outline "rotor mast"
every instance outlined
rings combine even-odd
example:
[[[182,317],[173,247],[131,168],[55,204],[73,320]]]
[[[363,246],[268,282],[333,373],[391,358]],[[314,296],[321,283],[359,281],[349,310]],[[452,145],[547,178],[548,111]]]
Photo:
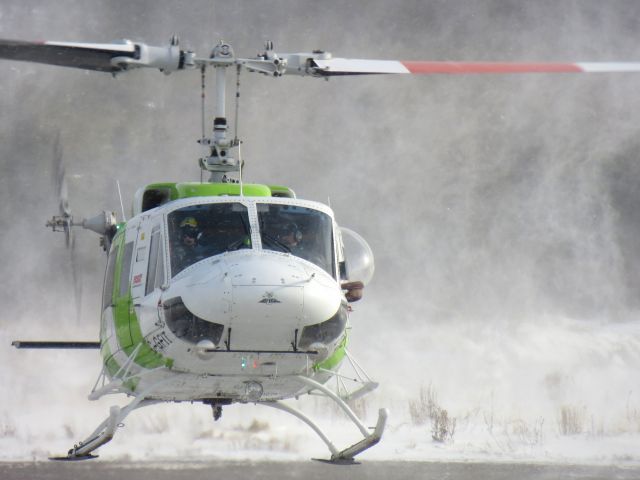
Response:
[[[200,140],[202,144],[209,147],[209,156],[200,159],[200,169],[210,172],[209,182],[235,182],[235,180],[228,178],[227,174],[240,171],[240,161],[229,154],[233,149],[238,146],[240,142],[237,138],[227,139],[228,125],[226,114],[226,74],[228,67],[236,64],[236,60],[231,46],[221,41],[212,51],[209,59],[206,63],[213,66],[215,70],[215,83],[216,93],[215,116],[213,123],[213,136],[209,138],[204,138]]]
[[[232,47],[227,43],[220,41],[213,49],[208,59],[198,58],[191,58],[185,62],[186,67],[200,65],[203,69],[211,65],[215,70],[215,81],[216,95],[215,116],[213,124],[213,136],[209,138],[203,138],[198,142],[210,149],[208,156],[200,159],[199,164],[202,170],[210,172],[209,182],[238,182],[238,180],[227,176],[231,173],[241,173],[242,160],[229,154],[242,143],[235,135],[233,139],[227,139],[228,125],[226,114],[226,77],[227,69],[231,66],[235,66],[239,72],[243,66],[247,71],[263,74],[267,76],[278,77],[287,74],[302,76],[323,76],[318,72],[314,61],[319,60],[326,60],[331,58],[331,54],[321,51],[315,51],[311,53],[283,54],[275,53],[272,41],[266,42],[265,51],[255,58],[248,59],[235,57]]]

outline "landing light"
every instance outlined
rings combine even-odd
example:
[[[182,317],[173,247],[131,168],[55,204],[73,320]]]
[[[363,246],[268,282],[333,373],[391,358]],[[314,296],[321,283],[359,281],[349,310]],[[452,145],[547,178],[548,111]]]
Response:
[[[245,396],[248,401],[257,401],[262,397],[263,393],[263,386],[259,382],[253,381],[249,381],[245,383]]]
[[[216,346],[212,340],[206,339],[201,339],[196,345],[195,351],[197,356],[202,359],[206,359],[211,358],[210,350],[214,350]]]

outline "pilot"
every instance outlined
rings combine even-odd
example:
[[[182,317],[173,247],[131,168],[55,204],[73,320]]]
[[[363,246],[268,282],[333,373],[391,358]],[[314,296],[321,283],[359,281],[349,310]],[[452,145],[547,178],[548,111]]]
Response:
[[[294,222],[290,222],[285,224],[277,238],[290,252],[295,254],[301,247],[302,233]]]
[[[198,238],[200,234],[197,221],[194,217],[187,217],[179,224],[181,236],[183,246],[194,247],[198,244]]]
[[[280,244],[290,253],[296,256],[304,259],[322,268],[326,268],[326,262],[323,256],[319,251],[315,243],[304,236],[297,224],[293,222],[289,222],[283,226],[280,233],[277,238]]]
[[[193,217],[187,217],[179,223],[180,235],[180,243],[176,248],[174,254],[180,271],[181,270],[205,257],[204,256],[198,243],[200,235],[197,220]]]

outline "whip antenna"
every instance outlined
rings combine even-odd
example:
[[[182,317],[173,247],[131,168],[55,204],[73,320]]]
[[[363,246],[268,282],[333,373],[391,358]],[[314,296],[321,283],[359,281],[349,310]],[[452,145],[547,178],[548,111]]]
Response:
[[[117,187],[120,203],[123,221],[127,222],[126,221],[126,218],[121,191],[119,180],[116,180]]]
[[[241,143],[238,143],[238,150],[239,170],[240,194],[240,197],[243,197],[243,163],[241,151]]]

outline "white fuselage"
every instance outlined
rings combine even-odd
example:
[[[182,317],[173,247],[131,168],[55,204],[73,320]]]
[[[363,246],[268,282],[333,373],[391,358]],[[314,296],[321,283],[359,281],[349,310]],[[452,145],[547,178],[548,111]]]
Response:
[[[309,388],[295,378],[301,374],[323,382],[329,377],[322,369],[334,369],[339,365],[346,341],[346,301],[337,276],[339,257],[333,253],[333,275],[324,268],[291,253],[264,247],[256,205],[292,206],[300,213],[298,223],[305,222],[302,213],[315,212],[328,218],[331,225],[335,229],[332,213],[325,205],[293,199],[227,198],[199,198],[180,200],[141,214],[127,223],[122,240],[114,242],[114,249],[121,248],[123,252],[119,255],[120,279],[128,278],[130,289],[129,309],[115,301],[104,308],[101,340],[106,363],[111,358],[111,376],[121,376],[122,372],[114,374],[114,363],[137,377],[130,390],[137,394],[149,388],[151,397],[166,400],[228,399],[232,401],[277,400],[301,394]],[[171,271],[173,248],[169,232],[171,225],[183,211],[196,214],[209,205],[231,203],[246,206],[250,229],[250,247],[204,257],[173,275]],[[336,251],[335,236],[331,234],[332,250]],[[128,253],[132,257],[127,260],[120,257]],[[329,321],[329,330],[320,324]],[[154,285],[146,285],[153,276]],[[118,290],[126,292],[122,282]],[[124,271],[128,263],[131,272]],[[117,277],[118,268],[111,273]]]

